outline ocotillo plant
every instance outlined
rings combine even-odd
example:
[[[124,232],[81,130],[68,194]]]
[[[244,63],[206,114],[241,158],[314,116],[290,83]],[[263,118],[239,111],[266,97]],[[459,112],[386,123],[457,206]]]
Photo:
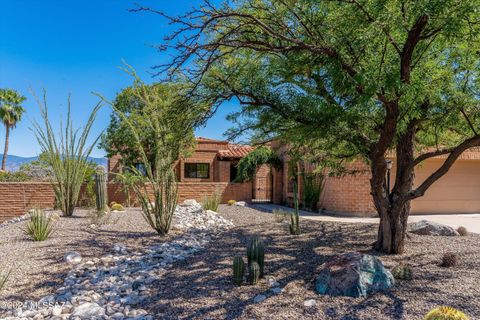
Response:
[[[236,285],[240,285],[242,283],[244,274],[245,266],[244,262],[242,257],[238,256],[235,256],[233,262],[233,278],[234,282]]]
[[[290,223],[289,227],[290,231],[290,234],[295,235],[299,235],[301,231],[300,229],[299,222],[299,217],[298,190],[297,183],[298,182],[294,181],[293,188],[294,188],[293,192],[294,202],[294,213],[290,215]]]
[[[263,277],[264,273],[264,259],[265,252],[263,243],[259,237],[258,236],[254,236],[250,241],[247,247],[247,253],[248,263],[249,269],[254,261],[255,262],[258,263],[260,270],[260,277]]]
[[[103,166],[99,166],[96,168],[95,181],[96,204],[96,208],[98,213],[102,213],[106,211],[108,202],[106,174],[104,169]]]

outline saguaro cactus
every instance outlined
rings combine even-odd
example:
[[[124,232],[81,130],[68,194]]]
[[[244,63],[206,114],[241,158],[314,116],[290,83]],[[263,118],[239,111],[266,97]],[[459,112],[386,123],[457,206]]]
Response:
[[[260,277],[263,277],[264,273],[264,254],[265,256],[263,243],[261,240],[258,236],[254,236],[250,241],[247,247],[247,252],[248,264],[249,268],[253,262],[257,262],[259,266],[260,270]]]
[[[95,181],[96,204],[96,208],[98,212],[105,212],[108,207],[107,206],[108,201],[107,188],[107,182],[105,170],[103,166],[99,166],[96,168]]]
[[[261,270],[260,266],[256,261],[252,261],[252,262],[249,267],[249,279],[251,284],[253,285],[257,283],[261,277]]]
[[[240,285],[242,283],[244,274],[245,266],[244,262],[242,257],[238,256],[235,256],[233,262],[233,276],[234,282],[236,285]]]

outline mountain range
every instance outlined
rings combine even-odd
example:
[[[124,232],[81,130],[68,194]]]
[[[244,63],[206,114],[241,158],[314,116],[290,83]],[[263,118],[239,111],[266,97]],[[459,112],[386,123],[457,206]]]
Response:
[[[38,157],[24,157],[13,155],[7,155],[6,166],[6,170],[9,171],[14,172],[18,170],[22,164],[28,163],[38,159]],[[105,158],[101,158],[89,157],[89,160],[97,164],[98,165],[107,166],[107,159]],[[3,157],[3,154],[0,154],[0,164]]]

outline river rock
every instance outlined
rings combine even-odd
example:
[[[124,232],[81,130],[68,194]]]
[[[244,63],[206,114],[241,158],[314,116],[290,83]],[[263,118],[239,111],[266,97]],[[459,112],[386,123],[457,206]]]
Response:
[[[81,263],[82,259],[82,257],[79,253],[75,252],[67,252],[69,253],[65,254],[64,259],[66,262],[72,265],[73,265]]]
[[[82,319],[94,319],[103,317],[105,314],[105,309],[98,305],[99,304],[93,303],[88,302],[86,303],[81,304],[74,309],[72,315],[73,318],[78,317]]]
[[[433,222],[425,220],[420,221],[415,223],[410,224],[410,232],[421,235],[446,236],[459,236],[459,233],[454,229],[452,227]]]
[[[376,292],[386,290],[394,285],[394,279],[391,273],[385,268],[380,260],[375,256],[354,252],[336,255],[323,265],[316,279],[315,289],[317,293],[334,296],[365,297]]]

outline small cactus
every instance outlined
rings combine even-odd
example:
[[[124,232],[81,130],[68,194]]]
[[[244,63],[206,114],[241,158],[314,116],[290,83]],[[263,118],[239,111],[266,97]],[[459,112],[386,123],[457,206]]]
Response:
[[[114,211],[125,211],[125,209],[121,204],[115,203],[116,204],[111,205],[111,210]]]
[[[468,235],[468,231],[466,227],[462,226],[461,226],[457,228],[457,232],[462,236],[466,236]]]
[[[431,310],[425,317],[424,320],[469,320],[469,318],[462,312],[451,307],[443,306]]]
[[[442,260],[440,265],[443,267],[453,267],[457,265],[458,263],[458,259],[456,254],[452,252],[447,252],[443,255]]]
[[[236,285],[240,285],[242,283],[244,274],[245,266],[244,262],[242,257],[238,256],[235,256],[233,262],[233,278],[234,282]]]
[[[95,186],[96,202],[96,206],[97,212],[102,212],[108,211],[108,207],[107,202],[108,204],[107,193],[107,187],[106,174],[103,167],[102,166],[98,166],[96,170],[95,179]]]
[[[299,224],[299,212],[298,193],[298,189],[296,181],[295,181],[293,186],[294,190],[293,192],[294,200],[294,207],[295,211],[290,216],[290,224],[289,226],[290,234],[295,235],[299,235],[301,232]]]
[[[235,204],[237,202],[234,200],[230,200],[226,203],[230,206],[231,206]]]
[[[391,272],[395,279],[404,280],[411,280],[413,276],[412,268],[409,266],[404,264],[400,264],[393,268]]]
[[[253,262],[257,262],[260,268],[260,277],[263,278],[264,272],[264,254],[265,256],[263,243],[261,240],[258,236],[254,236],[250,241],[247,247],[247,252],[248,264],[249,268]]]
[[[258,283],[258,282],[261,277],[261,270],[260,266],[256,261],[252,261],[249,267],[249,276],[250,284],[254,285]]]

